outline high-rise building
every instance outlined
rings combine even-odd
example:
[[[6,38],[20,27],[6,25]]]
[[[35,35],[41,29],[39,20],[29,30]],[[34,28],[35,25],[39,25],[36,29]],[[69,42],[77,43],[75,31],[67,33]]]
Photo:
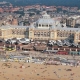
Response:
[[[72,18],[68,18],[67,20],[66,18],[66,26],[73,27],[75,27],[76,23],[76,20]]]

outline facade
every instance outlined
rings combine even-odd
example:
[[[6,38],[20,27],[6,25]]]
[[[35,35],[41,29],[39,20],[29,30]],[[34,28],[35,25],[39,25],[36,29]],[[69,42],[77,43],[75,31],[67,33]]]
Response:
[[[62,23],[61,25],[60,22],[55,20],[51,18],[50,17],[46,12],[43,16],[42,14],[42,18],[40,18],[40,19],[29,26],[17,26],[13,25],[7,26],[1,26],[0,29],[0,38],[8,39],[13,38],[27,38],[35,40],[58,40],[67,39],[71,39],[75,41],[73,42],[80,42],[80,28],[67,27],[67,26],[62,27]]]
[[[27,27],[25,26],[1,26],[0,29],[0,38],[5,39],[18,38],[22,38],[27,37],[26,31]]]

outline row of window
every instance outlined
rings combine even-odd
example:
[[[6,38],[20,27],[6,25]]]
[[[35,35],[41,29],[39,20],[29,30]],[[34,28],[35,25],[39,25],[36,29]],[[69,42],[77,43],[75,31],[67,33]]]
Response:
[[[25,32],[20,30],[21,31],[17,30],[12,30],[12,34],[23,35],[25,34]]]
[[[62,32],[57,32],[57,37],[69,37],[73,38],[74,37],[74,33]]]
[[[50,34],[50,32],[36,32],[33,34]]]
[[[44,24],[46,25],[42,24],[37,25],[40,27],[51,27],[53,25],[48,25]]]
[[[36,32],[35,31],[34,36],[38,36],[39,37],[40,36],[45,37],[49,37],[51,35],[49,34],[51,33],[47,32],[42,33],[44,32],[39,33],[41,32]]]
[[[36,37],[50,37],[47,35],[33,35]]]

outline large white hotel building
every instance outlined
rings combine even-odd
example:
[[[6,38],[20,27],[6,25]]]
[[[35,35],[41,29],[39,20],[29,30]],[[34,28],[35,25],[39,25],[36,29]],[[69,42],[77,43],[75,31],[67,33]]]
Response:
[[[11,38],[27,38],[35,40],[58,40],[66,39],[70,38],[68,39],[73,39],[75,43],[76,42],[80,42],[80,28],[73,28],[65,26],[61,26],[63,25],[58,21],[51,18],[50,15],[49,16],[46,12],[43,16],[42,14],[42,18],[40,18],[40,19],[29,26],[18,26],[14,25],[16,26],[11,25],[3,26],[0,27],[0,38],[8,39]]]

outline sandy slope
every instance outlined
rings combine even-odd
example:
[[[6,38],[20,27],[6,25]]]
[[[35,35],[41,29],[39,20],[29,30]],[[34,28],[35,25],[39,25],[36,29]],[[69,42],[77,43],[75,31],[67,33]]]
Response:
[[[29,63],[25,63],[11,62],[12,66],[11,68],[10,68],[3,66],[2,65],[4,62],[0,62],[0,66],[1,66],[0,69],[0,80],[72,80],[70,79],[76,80],[80,80],[80,67],[76,67],[64,66],[59,66],[49,65],[35,64],[31,63],[33,64]],[[26,67],[24,68],[20,68],[20,66],[21,66],[23,65]],[[72,71],[66,71],[66,69],[72,69]],[[70,75],[73,74],[72,76]]]

